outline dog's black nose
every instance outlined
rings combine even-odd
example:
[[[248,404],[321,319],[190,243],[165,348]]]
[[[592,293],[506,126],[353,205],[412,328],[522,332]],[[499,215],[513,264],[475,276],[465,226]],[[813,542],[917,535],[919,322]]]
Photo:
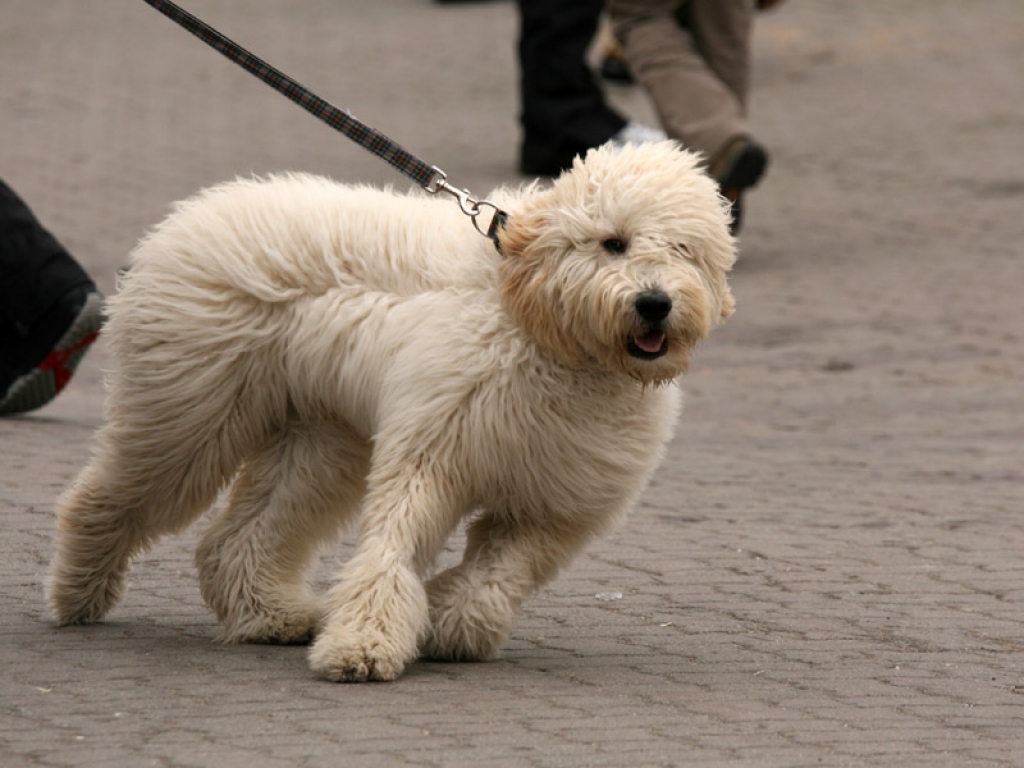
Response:
[[[672,302],[670,297],[662,291],[647,291],[636,297],[635,308],[639,316],[647,322],[658,322],[667,317],[672,308]]]

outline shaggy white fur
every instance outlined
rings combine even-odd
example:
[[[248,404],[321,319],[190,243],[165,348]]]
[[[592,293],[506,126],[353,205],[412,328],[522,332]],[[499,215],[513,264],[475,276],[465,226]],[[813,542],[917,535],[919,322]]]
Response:
[[[221,623],[225,642],[312,642],[311,667],[332,681],[394,680],[417,655],[456,660],[492,658],[506,641],[519,605],[589,540],[631,506],[658,465],[677,418],[680,392],[670,382],[686,370],[693,347],[733,310],[726,277],[735,257],[725,204],[693,156],[671,143],[592,151],[548,189],[503,190],[493,196],[511,215],[497,254],[450,201],[339,184],[302,174],[216,186],[183,203],[139,245],[119,293],[110,301],[107,331],[118,366],[110,377],[106,417],[92,461],[58,502],[58,538],[48,600],[62,625],[102,619],[121,596],[130,561],[160,537],[194,522],[233,479],[228,505],[203,534],[196,556],[201,592]],[[311,594],[303,574],[317,550],[353,521],[358,525],[357,549],[326,596]],[[460,518],[472,515],[463,563],[428,579],[436,555]]]

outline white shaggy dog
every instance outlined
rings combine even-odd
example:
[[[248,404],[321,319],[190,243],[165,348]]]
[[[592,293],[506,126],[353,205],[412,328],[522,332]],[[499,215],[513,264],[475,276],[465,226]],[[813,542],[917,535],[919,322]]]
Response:
[[[140,244],[119,294],[110,301],[107,333],[117,360],[95,456],[58,503],[58,538],[48,599],[60,624],[97,622],[121,597],[130,562],[158,538],[195,522],[233,478],[228,506],[203,534],[196,556],[202,595],[222,623],[225,642],[301,642],[313,639],[310,666],[331,681],[393,680],[418,656],[457,660],[486,659],[500,651],[522,602],[592,538],[631,506],[657,466],[678,416],[679,392],[670,382],[686,370],[693,347],[734,308],[726,277],[735,257],[725,204],[693,155],[667,143],[592,151],[549,189],[528,188],[495,197],[511,217],[500,235],[501,254],[474,231],[453,201],[341,185],[307,175],[240,181],[212,188],[183,203]],[[357,549],[326,596],[313,595],[303,577],[315,551],[353,521],[359,523]],[[464,561],[424,582],[447,536],[464,516],[471,515]]]

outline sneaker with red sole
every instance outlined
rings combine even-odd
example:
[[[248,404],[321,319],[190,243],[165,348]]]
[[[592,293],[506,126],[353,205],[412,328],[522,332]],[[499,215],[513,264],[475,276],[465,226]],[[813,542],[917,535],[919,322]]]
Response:
[[[53,400],[67,385],[92,343],[96,341],[105,318],[102,294],[91,286],[73,291],[63,298],[52,311],[53,321],[59,323],[57,332],[62,334],[54,345],[43,347],[42,358],[36,353],[35,360],[7,373],[5,385],[0,391],[0,415],[23,413],[37,409]],[[38,340],[27,338],[26,345]]]

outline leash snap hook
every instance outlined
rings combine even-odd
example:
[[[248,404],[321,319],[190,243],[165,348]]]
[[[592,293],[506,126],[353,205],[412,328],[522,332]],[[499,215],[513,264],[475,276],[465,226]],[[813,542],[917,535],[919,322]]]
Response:
[[[479,201],[472,197],[468,190],[455,187],[447,182],[447,174],[435,166],[430,170],[434,171],[434,175],[426,189],[431,195],[442,191],[456,198],[463,213],[475,219],[480,212]]]
[[[443,192],[456,198],[463,213],[470,217],[474,227],[480,234],[492,240],[500,252],[497,233],[504,225],[507,220],[507,214],[494,203],[488,200],[479,200],[473,197],[468,190],[455,187],[447,182],[447,173],[433,165],[431,169],[434,175],[425,187],[426,191],[432,194]],[[485,207],[493,209],[494,213],[486,230],[481,227],[478,218]]]

